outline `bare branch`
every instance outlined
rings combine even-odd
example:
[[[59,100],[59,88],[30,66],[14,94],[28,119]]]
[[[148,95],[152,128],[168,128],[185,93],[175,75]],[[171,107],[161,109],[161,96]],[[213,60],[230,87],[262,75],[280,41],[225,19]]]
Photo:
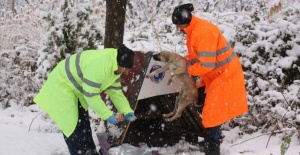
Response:
[[[31,126],[33,122],[37,117],[38,116],[44,112],[41,112],[37,114],[32,120],[29,127],[28,131],[30,131]]]
[[[287,131],[292,131],[287,129],[286,130],[282,130],[269,133],[262,134],[255,137],[253,137],[251,138],[238,143],[230,146],[231,147],[241,144],[254,139],[262,136],[271,134],[271,136],[277,134],[277,133],[281,133]]]

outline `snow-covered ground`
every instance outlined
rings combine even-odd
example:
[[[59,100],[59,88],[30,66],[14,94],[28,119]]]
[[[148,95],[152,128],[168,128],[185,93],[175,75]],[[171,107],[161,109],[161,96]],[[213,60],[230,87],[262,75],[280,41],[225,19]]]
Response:
[[[64,141],[62,133],[60,133],[56,125],[52,122],[50,118],[41,111],[38,106],[34,105],[27,107],[21,107],[20,105],[12,104],[12,106],[4,110],[0,109],[0,155],[69,155],[67,147]],[[222,131],[223,135],[225,136],[221,145],[221,154],[226,155],[238,155],[242,154],[247,155],[281,155],[281,150],[282,139],[281,141],[282,134],[277,134],[270,137],[270,134],[264,135],[259,132],[254,133],[250,135],[239,135],[240,131],[237,127],[229,131]],[[182,155],[200,155],[205,153],[199,151],[197,147],[184,141],[181,141],[174,146],[149,148],[149,149],[158,151],[161,155],[171,155],[175,154]],[[290,146],[285,155],[300,155],[300,142],[295,135],[291,140]],[[111,155],[118,155],[121,147],[110,148]],[[100,147],[96,138],[96,133],[93,133],[93,137],[98,149],[101,148]],[[95,124],[91,125],[95,127]]]

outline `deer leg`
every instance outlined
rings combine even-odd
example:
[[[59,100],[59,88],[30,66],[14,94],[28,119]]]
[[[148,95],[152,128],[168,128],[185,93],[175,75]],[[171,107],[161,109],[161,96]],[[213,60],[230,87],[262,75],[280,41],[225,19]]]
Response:
[[[188,96],[186,95],[181,95],[181,98],[179,98],[178,104],[176,108],[176,112],[172,117],[167,119],[168,122],[170,122],[180,117],[181,117],[182,113],[186,106],[189,106],[187,105],[191,104],[190,99],[189,101],[186,97]]]
[[[178,106],[180,102],[181,98],[182,100],[182,96],[183,94],[181,90],[175,102],[175,106],[172,112],[168,114],[163,114],[164,117],[166,117],[166,121],[170,120],[169,119],[169,117],[174,117],[175,114],[178,113]]]

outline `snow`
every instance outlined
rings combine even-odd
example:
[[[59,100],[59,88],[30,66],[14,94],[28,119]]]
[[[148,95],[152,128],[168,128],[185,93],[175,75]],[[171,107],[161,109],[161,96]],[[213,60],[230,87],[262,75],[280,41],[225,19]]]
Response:
[[[269,83],[268,82],[263,80],[260,78],[258,78],[258,87],[262,90],[267,90],[268,86],[269,88]]]
[[[29,85],[26,79],[30,79],[36,85],[40,86],[40,81],[30,76],[31,72],[15,64],[17,60],[12,51],[23,52],[18,56],[27,58],[23,61],[37,61],[42,67],[35,72],[44,74],[51,65],[56,54],[43,52],[44,47],[43,42],[50,30],[42,29],[46,25],[37,17],[44,17],[58,5],[50,0],[45,0],[44,5],[35,9],[33,13],[23,8],[24,20],[20,15],[19,20],[7,20],[13,17],[4,12],[8,10],[0,1],[0,46],[0,52],[9,55],[5,57],[1,54],[0,71],[0,80],[1,84],[0,95],[0,155],[69,155],[68,150],[61,132],[54,122],[36,105],[24,106],[25,100],[32,98],[35,94],[31,92],[25,96],[24,89],[19,84],[26,85],[26,90]],[[300,9],[300,2],[288,3],[291,1],[271,0],[266,7],[270,8],[282,2],[284,8],[271,23],[266,19],[262,18],[255,23],[249,12],[232,12],[228,1],[225,5],[217,5],[214,0],[212,0],[199,4],[194,2],[195,10],[194,14],[216,24],[231,43],[235,43],[234,51],[241,55],[240,59],[245,68],[251,68],[244,73],[248,76],[255,73],[251,71],[256,71],[264,75],[285,77],[284,69],[299,68],[294,62],[299,61],[300,52],[299,15],[290,14],[292,9]],[[268,119],[271,112],[277,118],[290,121],[291,128],[284,127],[279,133],[273,135],[269,133],[274,130],[263,125],[256,125],[251,124],[247,126],[247,132],[240,127],[228,128],[226,123],[221,131],[224,136],[221,146],[221,155],[281,155],[281,147],[284,137],[291,135],[291,143],[285,155],[295,155],[300,154],[300,142],[293,123],[298,122],[298,127],[300,122],[300,111],[296,105],[299,101],[300,81],[298,77],[281,92],[276,89],[281,86],[276,77],[268,81],[259,77],[247,80],[248,91],[254,94],[259,92],[257,96],[246,95],[253,109],[258,108],[252,114],[255,119],[261,118]],[[136,3],[131,3],[133,8],[140,8],[134,16],[129,13],[124,34],[124,43],[130,48],[137,51],[153,51],[170,50],[184,56],[187,51],[183,34],[177,33],[171,20],[168,8],[155,9],[156,1],[146,5],[141,0]],[[148,148],[164,155],[178,154],[183,155],[203,155],[199,148],[182,140],[174,146],[156,147]],[[99,122],[92,122],[93,139],[98,149],[100,148],[95,134],[105,132],[104,121]],[[236,41],[237,33],[248,37],[254,41],[249,44]],[[97,30],[104,32],[104,18],[100,13],[96,19],[98,25]],[[287,56],[282,56],[274,51],[285,45],[291,45],[286,52]],[[214,4],[208,13],[199,11],[207,3]],[[113,134],[119,135],[121,131],[115,126],[109,124],[110,130]],[[265,57],[273,59],[262,59],[258,51],[260,47],[265,47],[263,54],[270,54]],[[121,146],[110,149],[111,155],[117,155],[121,151]],[[78,19],[75,12],[69,15],[73,18],[72,23],[77,23]],[[295,37],[291,40],[284,40],[283,34],[288,34]],[[61,21],[55,21],[55,26],[61,28],[65,24]],[[21,72],[26,76],[17,80],[13,79]],[[274,125],[283,126],[274,118],[270,118]],[[90,110],[90,117],[95,120],[99,117]],[[17,11],[23,5],[21,1],[16,1]],[[78,11],[85,11],[84,7],[89,7],[90,3],[78,8]],[[58,19],[63,19],[63,13],[56,13]],[[57,36],[62,36],[62,29],[56,30]],[[40,4],[39,0],[33,0],[30,4]],[[157,107],[151,105],[151,110],[156,111]],[[274,100],[279,102],[274,105],[269,104]],[[170,8],[175,8],[176,4],[171,3]],[[8,108],[4,109],[4,104],[10,104]],[[228,12],[218,13],[218,9]],[[34,60],[34,55],[39,55],[38,59]],[[257,111],[267,111],[259,115]],[[290,15],[281,18],[285,13]],[[21,68],[21,70],[11,70],[15,68]],[[100,0],[96,0],[92,3],[98,3]],[[153,5],[154,11],[148,5]],[[255,121],[248,119],[240,121]],[[284,102],[286,97],[289,103]],[[129,87],[124,87],[125,92]],[[272,107],[267,109],[262,106]],[[161,15],[157,19],[155,15]],[[248,32],[254,34],[248,36]],[[5,98],[10,94],[11,98]],[[100,44],[99,49],[104,47]],[[251,60],[257,57],[256,61]]]
[[[294,57],[300,56],[300,51],[299,53],[300,49],[300,45],[296,44],[295,45],[292,49],[287,51],[287,54],[290,56],[296,56]]]
[[[299,113],[296,117],[296,121],[300,123],[300,115]]]
[[[62,134],[56,126],[37,106],[23,107],[16,105],[4,110],[0,109],[0,152],[1,155],[16,155],[20,154],[27,155],[69,155],[68,150],[63,138]],[[263,134],[259,132],[251,134],[241,134],[240,129],[237,127],[229,131],[222,131],[222,133],[225,137],[221,145],[221,154],[228,155],[238,155],[242,154],[249,155],[265,155],[267,154],[280,155],[281,136],[285,135],[281,133],[270,137],[270,134]],[[170,155],[181,151],[180,155],[204,155],[204,153],[197,150],[197,146],[188,143],[184,141],[180,141],[179,143],[173,146],[161,147],[154,147],[149,149],[155,150],[164,155]],[[299,154],[300,147],[299,142],[296,137],[293,137],[288,150],[287,150],[286,155],[294,155]],[[121,146],[110,149],[111,155],[118,155]],[[99,149],[98,143],[96,137],[93,137],[98,149]],[[300,121],[300,116],[299,114],[297,120]]]
[[[291,67],[293,62],[297,60],[297,57],[286,57],[281,59],[277,62],[278,66],[280,66],[282,68],[290,68]]]

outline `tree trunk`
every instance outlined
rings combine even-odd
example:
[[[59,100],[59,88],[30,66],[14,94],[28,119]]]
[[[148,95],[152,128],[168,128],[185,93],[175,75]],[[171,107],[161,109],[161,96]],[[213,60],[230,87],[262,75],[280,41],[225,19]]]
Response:
[[[123,44],[124,29],[125,17],[126,8],[127,0],[107,0],[106,3],[106,16],[105,31],[104,48],[115,48],[122,44]]]
[[[14,0],[11,0],[11,11],[14,15],[15,13],[15,5]]]

